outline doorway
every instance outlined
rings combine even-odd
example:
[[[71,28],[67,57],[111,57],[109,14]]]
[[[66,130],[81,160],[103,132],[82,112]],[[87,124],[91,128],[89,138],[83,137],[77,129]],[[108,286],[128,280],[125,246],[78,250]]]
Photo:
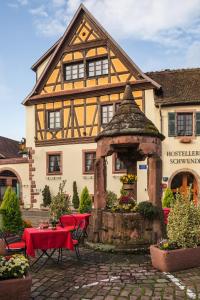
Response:
[[[171,188],[174,194],[178,191],[177,190],[181,193],[185,195],[187,195],[188,192],[190,187],[191,187],[192,197],[192,199],[196,205],[198,201],[198,186],[197,181],[195,177],[192,173],[188,172],[181,172],[177,174],[176,174],[172,180],[171,184]]]

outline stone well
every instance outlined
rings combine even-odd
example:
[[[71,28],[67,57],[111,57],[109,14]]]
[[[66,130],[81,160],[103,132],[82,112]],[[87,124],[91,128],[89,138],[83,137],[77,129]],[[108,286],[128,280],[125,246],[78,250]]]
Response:
[[[104,210],[99,210],[97,214],[93,212],[90,220],[90,224],[88,230],[88,239],[90,242],[108,244],[116,246],[117,249],[135,249],[147,247],[155,242],[162,234],[160,227],[160,222],[157,220],[151,220],[145,219],[138,213],[126,213],[112,212]]]

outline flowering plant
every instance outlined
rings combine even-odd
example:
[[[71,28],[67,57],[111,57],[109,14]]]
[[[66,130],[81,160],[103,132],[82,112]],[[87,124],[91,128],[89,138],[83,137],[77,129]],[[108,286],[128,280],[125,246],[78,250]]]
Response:
[[[123,195],[118,199],[118,203],[113,206],[112,209],[113,212],[117,211],[118,212],[134,212],[136,209],[136,202],[132,195],[133,194],[126,194],[128,195]]]
[[[158,247],[162,250],[174,250],[179,248],[176,243],[175,243],[168,241],[170,240],[164,239],[160,241],[158,245]]]
[[[3,280],[15,278],[24,278],[27,273],[29,268],[29,264],[27,259],[26,259],[24,255],[16,254],[15,255],[5,256],[0,256],[0,280]]]
[[[136,182],[137,180],[137,176],[133,174],[126,174],[128,175],[124,175],[120,177],[120,181],[124,184],[132,184]]]

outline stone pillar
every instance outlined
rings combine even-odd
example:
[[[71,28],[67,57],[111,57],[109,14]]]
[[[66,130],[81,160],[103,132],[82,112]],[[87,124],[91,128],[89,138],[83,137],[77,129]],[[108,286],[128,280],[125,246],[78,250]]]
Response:
[[[162,190],[161,192],[162,174],[162,159],[161,161],[160,157],[155,157],[153,156],[148,158],[148,193],[150,202],[154,205],[161,209],[162,207],[161,198]]]
[[[94,180],[94,208],[96,209],[100,209],[105,208],[106,204],[106,184],[107,180],[106,167],[106,162],[104,157],[99,157],[101,158],[97,158],[95,163]]]

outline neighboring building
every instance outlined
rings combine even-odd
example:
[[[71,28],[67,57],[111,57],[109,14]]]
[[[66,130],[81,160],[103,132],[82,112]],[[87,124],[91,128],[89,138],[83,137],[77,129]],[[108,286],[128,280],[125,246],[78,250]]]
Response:
[[[26,199],[29,200],[29,192],[24,191],[24,195],[22,192],[23,188],[29,184],[28,169],[28,159],[23,157],[20,151],[19,142],[5,137],[0,136],[0,200],[2,200],[5,191],[8,186],[12,187],[20,198],[22,203],[22,199]]]
[[[138,105],[166,137],[163,143],[163,187],[169,185],[175,191],[179,186],[184,192],[191,182],[196,202],[199,190],[199,165],[200,159],[197,145],[199,141],[200,127],[200,111],[199,107],[200,83],[200,69],[154,72],[144,74],[85,8],[81,5],[63,36],[31,67],[36,73],[36,82],[35,86],[24,102],[26,110],[26,146],[29,150],[28,156],[22,165],[0,160],[0,177],[3,170],[12,170],[18,177],[21,193],[21,198],[25,206],[39,208],[42,201],[42,191],[45,185],[49,185],[52,193],[57,193],[59,184],[63,178],[67,180],[66,191],[72,195],[72,183],[76,180],[79,192],[86,185],[89,189],[93,195],[93,178],[96,146],[95,137],[110,120],[117,109],[122,98],[126,83],[129,82]],[[114,156],[108,158],[108,170],[107,183],[108,189],[119,194],[121,186],[119,179],[120,175],[125,171],[123,164]],[[137,170],[138,180],[137,189],[138,201],[148,200],[147,187],[147,172],[146,161],[138,163]]]

